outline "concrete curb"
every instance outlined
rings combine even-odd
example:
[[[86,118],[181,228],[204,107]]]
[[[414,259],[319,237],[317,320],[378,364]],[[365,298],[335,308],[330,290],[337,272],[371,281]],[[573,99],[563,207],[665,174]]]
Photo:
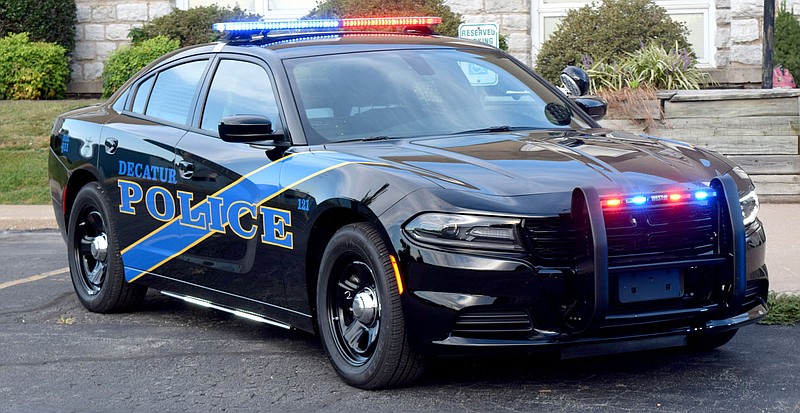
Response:
[[[770,289],[781,293],[800,294],[800,204],[792,203],[767,203],[761,205],[759,216],[765,227],[768,240],[766,257],[770,278]],[[0,205],[0,232],[7,231],[57,230],[57,226],[52,205],[30,205],[26,206],[10,205]]]
[[[0,231],[22,231],[52,229],[57,229],[57,224],[55,219],[53,207],[49,205],[0,205]]]

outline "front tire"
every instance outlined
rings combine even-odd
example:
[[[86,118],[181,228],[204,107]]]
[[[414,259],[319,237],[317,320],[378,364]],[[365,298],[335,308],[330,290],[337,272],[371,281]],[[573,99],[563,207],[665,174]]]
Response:
[[[116,224],[110,219],[111,213],[102,188],[98,183],[92,182],[80,189],[71,210],[68,227],[68,254],[70,270],[73,286],[81,303],[90,311],[102,313],[118,312],[130,310],[141,302],[146,294],[147,288],[142,286],[129,284],[125,281],[124,272],[117,242]]]
[[[404,386],[418,379],[424,371],[424,360],[409,347],[399,293],[387,247],[375,226],[367,223],[358,223],[345,226],[336,232],[329,242],[322,257],[317,285],[316,312],[318,327],[326,353],[340,377],[350,385],[364,389],[374,389]]]

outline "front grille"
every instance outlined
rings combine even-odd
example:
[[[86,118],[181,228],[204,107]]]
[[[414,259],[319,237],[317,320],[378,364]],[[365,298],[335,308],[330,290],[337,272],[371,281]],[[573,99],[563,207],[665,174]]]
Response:
[[[719,229],[713,203],[707,205],[695,204],[668,205],[645,208],[625,208],[617,210],[605,210],[604,215],[608,244],[609,266],[633,265],[713,256],[718,251],[719,239]]]
[[[558,216],[529,218],[524,220],[524,231],[536,265],[550,267],[574,267],[578,259],[589,255],[589,246],[586,227],[576,224],[574,220],[566,214]]]
[[[474,310],[460,314],[456,320],[452,331],[452,335],[457,336],[479,338],[509,338],[516,337],[523,338],[528,336],[532,331],[532,323],[529,314],[522,310],[490,310]]]
[[[705,200],[692,199],[683,203],[655,202],[640,206],[628,205],[602,208],[608,257],[607,271],[594,271],[595,260],[602,265],[602,257],[595,257],[589,216],[601,211],[583,211],[580,203],[574,202],[573,213],[524,219],[522,233],[534,266],[538,267],[543,300],[530,309],[536,318],[537,328],[554,331],[578,331],[592,326],[592,322],[617,328],[641,323],[654,326],[663,323],[682,325],[704,313],[719,311],[730,298],[730,276],[732,269],[730,230],[725,206],[713,198]],[[480,334],[465,314],[457,323],[456,330],[461,334]],[[766,284],[748,283],[746,298],[756,300]],[[602,299],[604,320],[591,320],[596,299]],[[539,314],[547,314],[550,325],[543,325]],[[599,287],[604,287],[606,294],[598,295]],[[636,290],[628,295],[623,294],[623,287],[628,291]]]

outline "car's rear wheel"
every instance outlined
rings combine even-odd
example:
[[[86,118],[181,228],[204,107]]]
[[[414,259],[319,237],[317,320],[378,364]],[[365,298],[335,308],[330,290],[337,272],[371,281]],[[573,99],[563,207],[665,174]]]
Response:
[[[408,343],[398,288],[386,245],[373,225],[364,222],[345,226],[335,233],[328,244],[322,258],[317,286],[316,311],[319,331],[327,354],[340,377],[350,385],[366,389],[397,387],[409,384],[420,377],[424,370],[424,360],[410,348]]]
[[[688,337],[688,344],[690,348],[701,351],[711,351],[728,343],[737,333],[738,329],[730,330],[716,333],[692,335]]]
[[[110,211],[101,186],[97,183],[89,183],[78,192],[69,217],[68,234],[68,253],[71,276],[74,288],[81,303],[91,311],[103,313],[129,310],[141,302],[146,292],[146,287],[129,284],[125,281],[123,267],[118,247],[115,223],[110,218]]]

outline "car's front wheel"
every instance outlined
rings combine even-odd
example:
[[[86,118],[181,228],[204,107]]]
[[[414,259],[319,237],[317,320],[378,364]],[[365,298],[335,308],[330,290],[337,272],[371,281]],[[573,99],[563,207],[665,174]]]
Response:
[[[130,284],[125,281],[123,267],[117,243],[116,226],[110,218],[111,214],[101,186],[93,181],[79,190],[69,216],[68,235],[68,254],[71,276],[74,288],[81,303],[90,311],[103,313],[124,311],[129,310],[142,301],[146,292],[146,287]]]
[[[424,370],[424,360],[409,347],[397,284],[387,248],[378,231],[372,224],[358,223],[345,226],[336,232],[328,244],[322,258],[317,286],[316,311],[319,330],[325,350],[338,374],[348,384],[365,389],[397,387],[409,384],[420,377]]]

